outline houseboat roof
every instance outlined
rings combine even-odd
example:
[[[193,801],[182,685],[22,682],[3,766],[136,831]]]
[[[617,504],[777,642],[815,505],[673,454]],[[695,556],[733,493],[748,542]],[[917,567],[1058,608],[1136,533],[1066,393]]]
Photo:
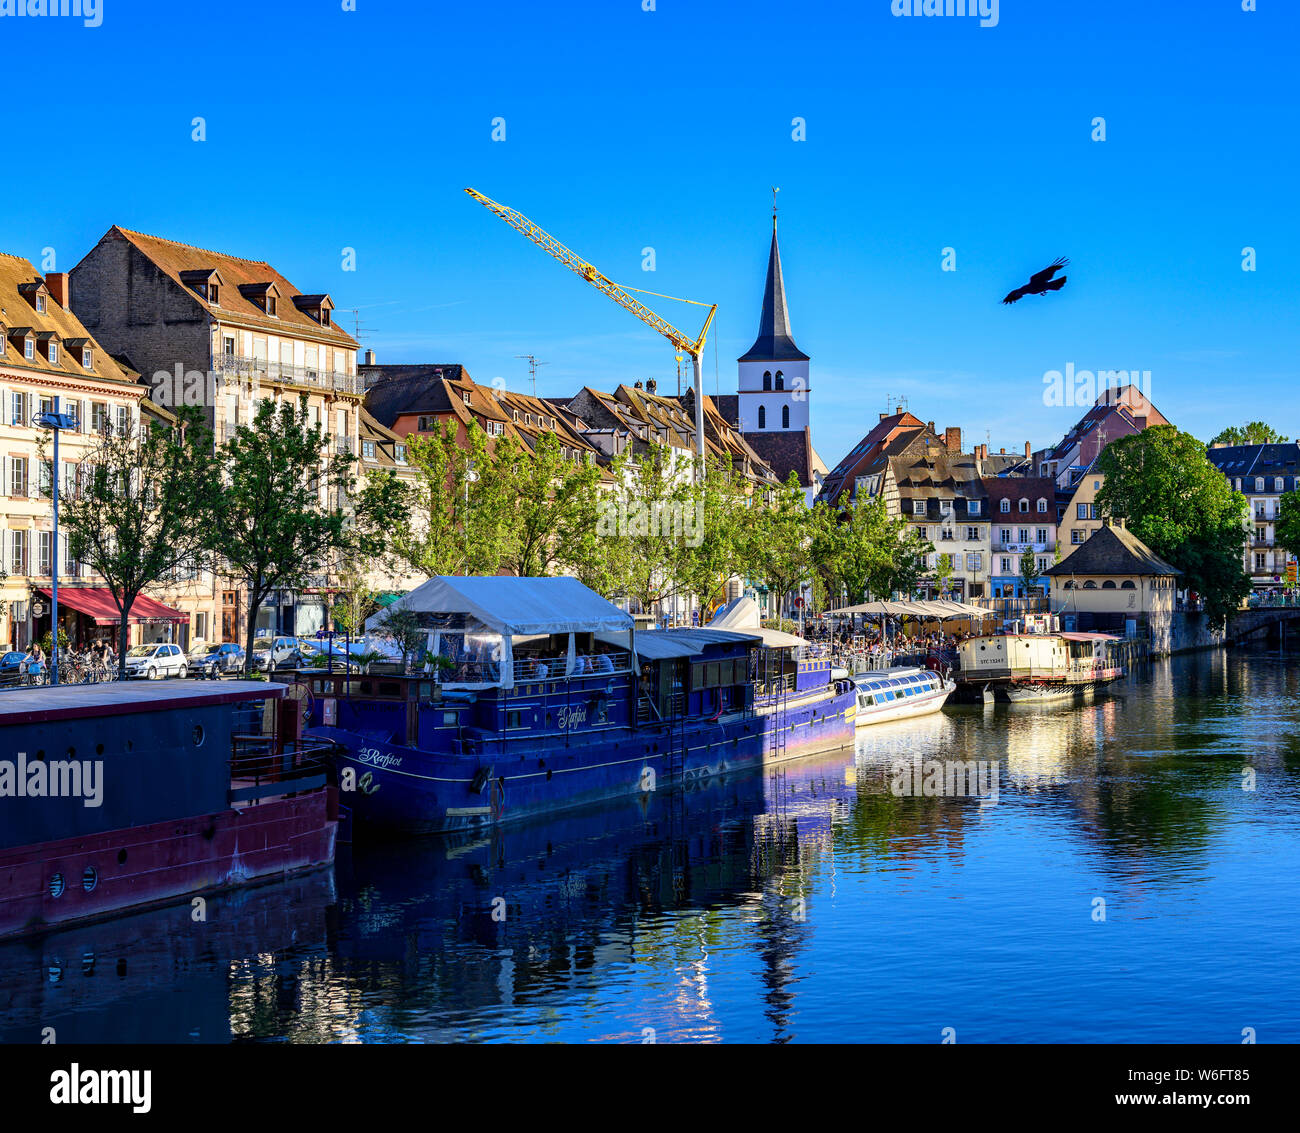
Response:
[[[85,718],[117,716],[280,698],[285,694],[286,686],[264,681],[221,681],[214,689],[209,682],[178,682],[174,684],[112,682],[19,688],[0,692],[0,727]]]
[[[634,627],[634,618],[572,577],[437,576],[424,583],[366,621],[367,632],[382,631],[388,611],[407,610],[430,615],[461,615],[471,618],[490,631],[510,636],[574,632],[626,632]]]
[[[722,645],[744,643],[749,644],[761,642],[762,638],[759,634],[709,628],[705,627],[646,631],[637,634],[635,638],[635,650],[638,656],[645,660],[660,660],[696,656],[704,652],[707,646],[717,644]],[[596,634],[597,640],[613,645],[625,645],[625,641],[612,634]]]

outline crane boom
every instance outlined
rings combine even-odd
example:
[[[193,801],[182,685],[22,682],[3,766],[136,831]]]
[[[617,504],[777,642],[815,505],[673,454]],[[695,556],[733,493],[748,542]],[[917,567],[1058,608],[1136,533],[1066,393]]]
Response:
[[[667,338],[677,347],[692,357],[694,369],[696,450],[702,466],[705,451],[701,358],[706,337],[717,310],[717,304],[712,304],[698,337],[693,339],[630,295],[595,267],[519,212],[467,187],[465,192],[541,248],[648,326]]]
[[[470,188],[466,188],[466,193],[497,215],[540,247],[643,322],[666,337],[678,347],[688,353],[697,354],[702,350],[709,326],[716,311],[716,303],[712,306],[708,317],[698,338],[693,339],[630,295],[591,264],[516,210],[503,205]]]

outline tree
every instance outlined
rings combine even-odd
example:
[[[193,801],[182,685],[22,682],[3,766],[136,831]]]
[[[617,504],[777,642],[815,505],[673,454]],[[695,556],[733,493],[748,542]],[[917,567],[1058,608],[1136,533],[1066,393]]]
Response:
[[[104,579],[118,609],[118,675],[124,678],[130,611],[138,596],[182,564],[196,564],[210,547],[211,518],[220,492],[211,434],[204,425],[198,408],[179,408],[173,421],[119,431],[109,427],[85,455],[74,481],[59,486],[57,472],[46,463],[46,496],[58,489],[60,521],[68,536],[68,557],[89,567]]]
[[[393,535],[393,551],[397,558],[424,575],[497,574],[505,557],[512,501],[508,487],[490,454],[487,435],[476,423],[468,428],[464,446],[458,443],[456,423],[445,421],[429,433],[412,433],[408,439],[408,463],[417,473],[414,483],[405,489],[409,520],[396,526]]]
[[[934,575],[935,581],[941,596],[946,593],[953,573],[953,565],[951,557],[947,552],[939,555]]]
[[[823,534],[814,514],[811,525],[815,533],[813,553],[822,575],[832,590],[845,589],[851,604],[861,601],[866,591],[877,597],[887,597],[896,590],[911,594],[924,567],[924,555],[934,550],[932,544],[919,538],[914,527],[903,517],[890,518],[884,497],[861,496],[846,510],[835,515],[829,528]]]
[[[764,580],[776,602],[775,616],[784,614],[786,596],[803,580],[809,577],[813,571],[812,540],[814,525],[822,521],[813,518],[796,475],[792,471],[786,482],[777,489],[772,504],[759,509],[749,530],[749,558],[755,576]]]
[[[1242,426],[1231,426],[1224,429],[1211,440],[1210,445],[1227,445],[1231,446],[1272,443],[1284,443],[1285,437],[1265,422],[1255,421]]]
[[[682,541],[676,556],[676,573],[683,591],[696,599],[703,619],[707,611],[723,599],[729,579],[746,573],[746,529],[755,516],[746,485],[729,463],[710,458],[706,461],[703,481],[689,483],[684,494],[688,508]]]
[[[504,496],[513,502],[501,566],[519,576],[546,576],[553,564],[574,558],[574,547],[584,546],[597,528],[599,471],[595,465],[568,457],[557,434],[548,431],[537,436],[531,453],[511,437],[497,441],[487,474],[504,487]]]
[[[1038,581],[1040,576],[1034,551],[1032,547],[1027,547],[1020,557],[1019,566],[1019,572],[1026,596]]]
[[[251,425],[241,425],[219,452],[226,482],[219,494],[208,533],[208,548],[223,560],[228,574],[242,581],[247,591],[246,672],[251,672],[258,609],[274,590],[302,585],[337,555],[363,562],[385,551],[387,531],[407,523],[404,497],[392,476],[368,477],[362,491],[354,495],[353,455],[330,451],[328,437],[319,424],[309,422],[305,396],[298,403],[262,399]]]
[[[420,613],[395,606],[389,606],[377,621],[377,632],[392,641],[402,655],[402,670],[405,674],[410,668],[411,659],[417,655],[427,639],[427,631]]]
[[[1275,541],[1293,556],[1300,556],[1300,492],[1292,491],[1281,495],[1279,503],[1279,513],[1275,523]]]
[[[1205,446],[1190,435],[1163,424],[1113,442],[1104,449],[1097,464],[1106,479],[1096,498],[1101,513],[1126,519],[1128,529],[1158,555],[1183,572],[1182,586],[1201,595],[1211,624],[1220,624],[1250,591],[1250,581],[1242,569],[1242,556],[1247,535],[1243,522],[1247,505],[1245,497],[1232,489],[1223,474],[1207,459]]]

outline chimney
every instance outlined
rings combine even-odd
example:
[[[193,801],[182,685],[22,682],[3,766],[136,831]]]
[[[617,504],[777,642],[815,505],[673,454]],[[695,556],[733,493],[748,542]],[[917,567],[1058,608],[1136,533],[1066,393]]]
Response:
[[[1031,443],[1026,440],[1024,450],[1025,458],[1026,460],[1030,459],[1032,454]]]
[[[1006,451],[1004,447],[999,450],[1000,455],[1005,455]]]
[[[655,394],[657,390],[657,381],[654,379],[648,379],[645,385],[646,393]]]
[[[904,412],[904,408],[902,405],[898,405],[895,411],[895,415],[901,416]]]
[[[946,427],[944,433],[944,440],[945,446],[950,453],[959,454],[961,451],[962,440],[960,427]]]
[[[70,289],[69,272],[50,272],[45,277],[45,282],[51,297],[61,308],[68,309]]]
[[[375,365],[375,352],[371,349],[367,349],[364,353],[364,365],[371,366]]]
[[[633,389],[639,390],[643,389],[643,382],[640,380],[635,380]]]
[[[935,432],[935,427],[933,421],[928,421],[926,427],[928,432],[933,433]]]
[[[880,420],[882,421],[886,420],[889,414],[885,412],[881,412],[879,416]]]

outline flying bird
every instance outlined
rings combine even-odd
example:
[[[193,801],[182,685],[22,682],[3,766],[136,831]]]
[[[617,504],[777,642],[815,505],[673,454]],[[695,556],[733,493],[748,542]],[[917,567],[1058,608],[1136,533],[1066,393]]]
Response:
[[[1027,294],[1042,295],[1049,291],[1061,290],[1069,277],[1063,275],[1058,279],[1053,279],[1054,274],[1069,263],[1068,258],[1061,257],[1046,268],[1032,275],[1029,283],[1012,291],[1001,301],[1005,304],[1013,304]]]

